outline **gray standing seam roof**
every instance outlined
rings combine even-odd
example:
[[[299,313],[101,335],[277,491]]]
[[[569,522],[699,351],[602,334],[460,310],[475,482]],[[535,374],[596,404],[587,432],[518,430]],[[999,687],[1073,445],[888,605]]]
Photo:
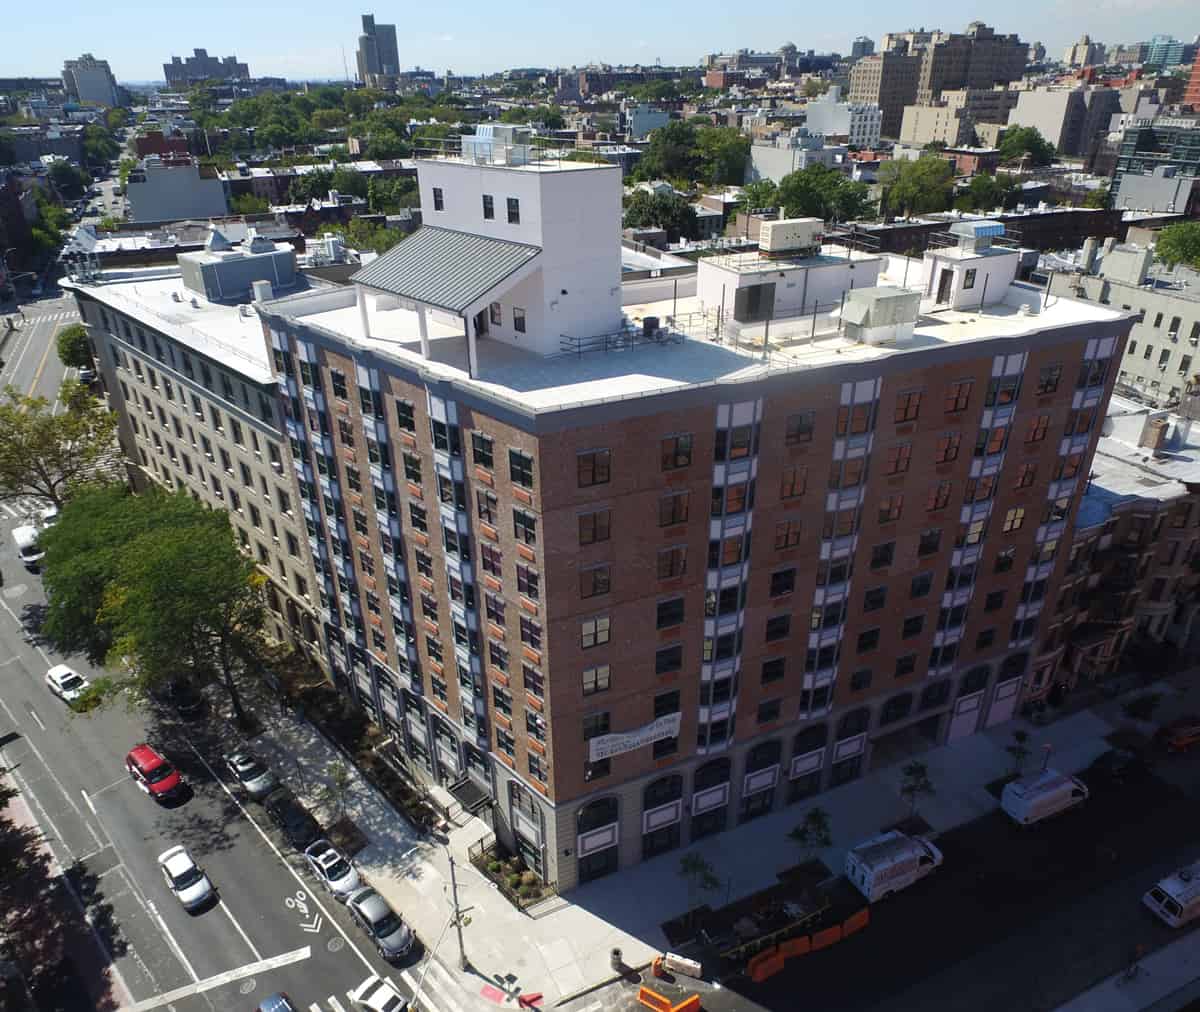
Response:
[[[379,291],[456,313],[460,313],[539,254],[542,250],[536,246],[426,225],[351,277],[351,281]]]

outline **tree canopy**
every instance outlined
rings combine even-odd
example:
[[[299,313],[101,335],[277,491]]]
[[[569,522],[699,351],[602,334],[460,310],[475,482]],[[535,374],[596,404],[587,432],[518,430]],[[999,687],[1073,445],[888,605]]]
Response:
[[[884,162],[879,169],[878,180],[883,189],[882,203],[887,212],[897,215],[919,214],[946,210],[950,207],[953,190],[953,169],[949,162],[930,154],[914,161],[894,159]]]
[[[673,179],[716,185],[736,185],[742,183],[751,140],[735,128],[705,126],[679,120],[674,120],[651,132],[647,146],[634,171],[636,179]]]
[[[55,187],[64,198],[71,199],[78,199],[83,195],[85,188],[91,184],[91,175],[66,161],[55,161],[51,166],[48,174]]]
[[[637,190],[629,197],[624,209],[623,228],[659,227],[665,230],[670,241],[677,241],[681,238],[694,238],[697,233],[696,215],[694,210],[684,198],[674,194],[652,194],[644,190]]]
[[[1032,164],[1038,166],[1051,164],[1055,158],[1055,147],[1034,127],[1012,126],[1005,130],[999,144],[1000,157],[1004,161],[1016,161],[1027,155]]]
[[[999,207],[1009,209],[1016,204],[1018,195],[1018,180],[1009,174],[1001,173],[996,174],[978,173],[972,177],[965,193],[955,201],[955,207],[961,210],[987,211]]]
[[[232,197],[230,201],[230,209],[232,213],[242,215],[260,214],[268,212],[270,207],[268,200],[252,193],[244,193]]]
[[[752,210],[778,206],[778,196],[778,186],[773,180],[764,178],[745,184],[739,199],[739,208],[745,210]]]
[[[355,216],[346,226],[336,226],[326,230],[341,236],[348,247],[361,251],[372,251],[383,254],[404,237],[399,233],[382,225],[375,224]]]
[[[787,217],[817,217],[827,220],[836,219],[844,221],[860,218],[868,214],[871,206],[868,188],[865,184],[853,181],[835,169],[819,164],[815,164],[789,174],[779,182],[774,202],[782,206]]]
[[[1200,270],[1200,222],[1181,222],[1166,227],[1159,233],[1155,247],[1155,252],[1158,259],[1171,266],[1182,263]]]
[[[60,329],[56,338],[57,352],[62,363],[69,368],[81,368],[91,366],[92,362],[92,356],[86,328],[81,324],[72,324]]]
[[[64,382],[61,399],[69,408],[56,414],[46,398],[26,396],[9,385],[0,403],[0,500],[32,495],[61,507],[76,490],[100,476],[115,454],[116,416],[74,382]]]

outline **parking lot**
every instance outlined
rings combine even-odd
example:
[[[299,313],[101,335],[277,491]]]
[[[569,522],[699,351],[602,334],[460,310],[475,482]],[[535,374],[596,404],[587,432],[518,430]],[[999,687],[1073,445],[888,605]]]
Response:
[[[785,970],[758,986],[743,978],[728,985],[771,1009],[794,1007],[795,996],[803,993],[805,1004],[824,1009],[961,1009],[965,992],[971,994],[971,1007],[981,1010],[1049,1009],[1129,963],[1136,946],[1156,947],[1178,936],[1139,905],[1142,894],[1162,876],[1200,856],[1200,807],[1194,795],[1200,780],[1200,761],[1189,756],[1163,758],[1158,764],[1167,778],[1154,775],[1119,784],[1091,780],[1092,796],[1086,804],[1040,825],[1020,829],[999,810],[938,838],[946,863],[935,875],[883,903],[873,905],[870,928],[826,951],[789,962]]]

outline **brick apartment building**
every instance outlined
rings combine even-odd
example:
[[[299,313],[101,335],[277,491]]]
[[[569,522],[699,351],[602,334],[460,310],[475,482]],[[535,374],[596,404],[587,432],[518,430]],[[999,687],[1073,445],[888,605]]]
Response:
[[[540,163],[528,149],[495,147],[486,157],[419,160],[424,228],[354,276],[352,285],[259,302],[283,401],[289,455],[318,583],[323,638],[337,679],[391,735],[398,754],[417,776],[493,800],[496,834],[547,879],[565,889],[856,778],[869,767],[1008,719],[1023,695],[1053,683],[1062,651],[1043,648],[1043,603],[1056,599],[1076,512],[1132,316],[1092,303],[1055,298],[1015,281],[1018,253],[990,245],[996,226],[962,223],[956,248],[931,250],[921,262],[883,255],[775,257],[769,265],[711,264],[746,292],[728,304],[799,307],[792,321],[764,328],[762,313],[726,313],[725,294],[664,323],[673,305],[621,306],[618,169],[585,163]],[[806,314],[835,278],[847,279],[844,315]]]

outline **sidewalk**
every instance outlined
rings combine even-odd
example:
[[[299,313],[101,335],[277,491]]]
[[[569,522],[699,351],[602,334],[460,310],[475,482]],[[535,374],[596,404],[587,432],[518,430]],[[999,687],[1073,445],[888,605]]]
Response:
[[[659,925],[688,909],[688,887],[677,871],[681,851],[675,851],[543,902],[530,917],[515,910],[491,883],[468,862],[468,848],[491,831],[474,817],[439,840],[418,835],[370,784],[355,775],[345,808],[370,842],[355,858],[366,879],[400,911],[441,964],[435,977],[458,982],[452,1006],[465,1011],[517,1004],[496,988],[499,980],[509,993],[542,992],[545,1010],[566,996],[611,979],[609,950],[619,947],[627,966],[640,966],[669,947]],[[801,855],[786,835],[810,807],[822,806],[831,816],[833,845],[818,854],[832,871],[840,871],[848,848],[908,815],[908,803],[899,795],[902,763],[867,773],[863,778],[688,847],[706,858],[722,878],[720,889],[700,899],[715,907],[776,883],[776,873],[797,863]],[[1031,754],[1025,768],[1034,768],[1046,743],[1052,746],[1050,765],[1065,772],[1079,772],[1110,747],[1105,736],[1124,723],[1118,700],[1093,710],[1083,710],[1041,727],[1017,719],[921,754],[937,793],[920,801],[918,811],[937,834],[976,819],[999,804],[984,786],[1012,771],[1012,757],[1004,751],[1016,729],[1028,731]],[[340,755],[309,723],[281,715],[273,702],[256,709],[264,729],[252,744],[324,823],[332,822],[335,814],[319,801],[329,767]],[[467,912],[462,936],[471,970],[458,971],[455,932],[449,929],[449,854],[454,856],[460,906]],[[1164,694],[1164,705],[1180,693],[1168,684],[1151,687]]]
[[[1140,962],[1142,969],[1134,978],[1127,980],[1120,974],[1105,979],[1058,1008],[1055,1012],[1131,1012],[1144,1009],[1159,1012],[1174,1012],[1200,996],[1200,931],[1194,931],[1144,957]]]

